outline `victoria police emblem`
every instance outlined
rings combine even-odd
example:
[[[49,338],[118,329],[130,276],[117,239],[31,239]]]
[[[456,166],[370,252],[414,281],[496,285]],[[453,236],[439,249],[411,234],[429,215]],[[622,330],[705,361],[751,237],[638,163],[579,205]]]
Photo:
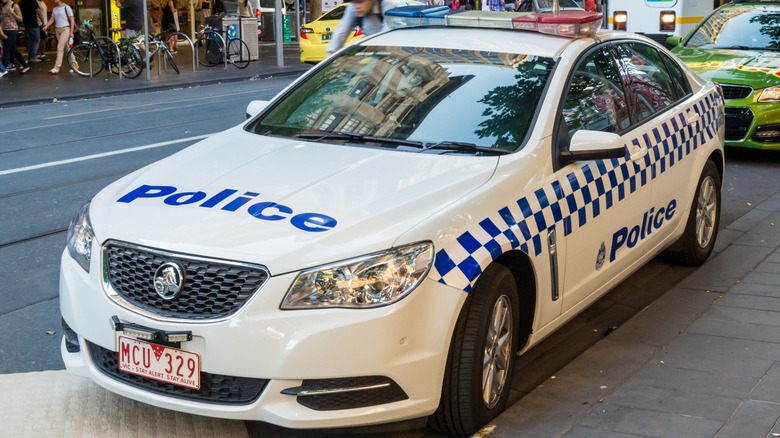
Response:
[[[166,300],[171,300],[177,297],[183,289],[185,277],[183,268],[178,264],[173,262],[167,262],[160,266],[157,270],[154,276],[154,286],[155,290],[160,297]]]

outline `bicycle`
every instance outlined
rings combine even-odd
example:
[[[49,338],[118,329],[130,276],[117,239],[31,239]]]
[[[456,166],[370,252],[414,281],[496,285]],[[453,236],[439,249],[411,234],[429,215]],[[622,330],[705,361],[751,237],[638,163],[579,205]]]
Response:
[[[195,46],[197,53],[198,63],[204,66],[212,67],[223,62],[228,62],[240,69],[246,68],[250,61],[249,49],[246,43],[239,38],[231,36],[231,32],[227,32],[227,49],[225,49],[225,39],[220,32],[210,25],[202,25],[202,29],[196,40]]]
[[[96,37],[94,33],[94,27],[91,23],[95,20],[84,20],[80,28],[80,33],[86,40],[73,46],[68,52],[67,60],[71,70],[81,76],[90,77],[97,75],[105,69],[114,74],[120,74],[124,77],[135,78],[140,74],[142,58],[139,51],[126,39],[120,39],[120,44],[116,44],[110,38],[102,36]]]
[[[132,40],[132,45],[138,50],[143,50],[145,51],[150,62],[156,53],[162,51],[162,55],[165,60],[173,69],[179,75],[180,70],[173,56],[173,54],[168,47],[170,41],[174,35],[185,35],[177,32],[177,33],[170,35],[164,40],[162,33],[150,36],[148,41],[150,48],[153,47],[152,51],[147,51],[144,42],[143,35],[136,35],[135,39]],[[142,56],[142,63],[144,59]]]

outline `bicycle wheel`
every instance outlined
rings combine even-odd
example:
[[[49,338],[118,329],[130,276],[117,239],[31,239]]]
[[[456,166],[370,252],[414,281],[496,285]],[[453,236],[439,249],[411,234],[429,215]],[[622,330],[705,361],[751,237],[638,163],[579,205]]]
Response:
[[[223,61],[222,56],[224,44],[222,38],[215,32],[206,32],[199,37],[196,43],[196,48],[198,60],[198,63],[204,66],[212,67]]]
[[[239,39],[234,39],[229,41],[227,55],[228,53],[228,60],[239,69],[246,68],[250,62],[249,49],[246,43]]]
[[[173,56],[166,46],[165,48],[160,49],[164,51],[164,56],[169,65],[174,69],[177,74],[181,73],[180,72],[175,60]]]
[[[127,44],[123,44],[120,48],[121,70],[123,76],[132,79],[137,78],[140,74],[144,67],[144,60],[138,48],[129,43]]]
[[[104,59],[103,68],[113,74],[120,74],[117,67],[119,56],[119,49],[114,41],[107,37],[102,36],[95,39],[95,43],[99,48],[102,53]]]
[[[99,74],[103,69],[103,65],[104,61],[97,46],[90,43],[81,43],[73,46],[68,53],[68,63],[71,69],[80,76],[89,77]]]

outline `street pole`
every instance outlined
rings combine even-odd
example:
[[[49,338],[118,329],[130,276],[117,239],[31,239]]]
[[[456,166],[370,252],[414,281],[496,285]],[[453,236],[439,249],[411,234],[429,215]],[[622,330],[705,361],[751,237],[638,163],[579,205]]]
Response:
[[[144,34],[144,61],[146,73],[146,80],[149,81],[151,80],[151,76],[150,72],[148,55],[149,51],[148,28],[148,22],[149,12],[147,8],[147,0],[143,0],[144,20],[143,28]]]
[[[274,27],[274,34],[276,45],[276,49],[277,67],[284,67],[283,50],[283,32],[282,25],[283,27],[282,18],[282,0],[275,0]]]

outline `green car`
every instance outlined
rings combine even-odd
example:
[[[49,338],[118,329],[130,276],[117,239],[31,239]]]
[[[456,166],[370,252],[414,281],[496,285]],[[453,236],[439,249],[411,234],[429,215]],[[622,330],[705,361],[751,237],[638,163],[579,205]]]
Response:
[[[725,101],[725,145],[772,150],[780,150],[780,0],[762,0],[742,1],[736,0],[717,9],[707,17],[681,41],[674,37],[667,39],[667,44],[676,45],[671,51],[701,76],[721,85]]]

